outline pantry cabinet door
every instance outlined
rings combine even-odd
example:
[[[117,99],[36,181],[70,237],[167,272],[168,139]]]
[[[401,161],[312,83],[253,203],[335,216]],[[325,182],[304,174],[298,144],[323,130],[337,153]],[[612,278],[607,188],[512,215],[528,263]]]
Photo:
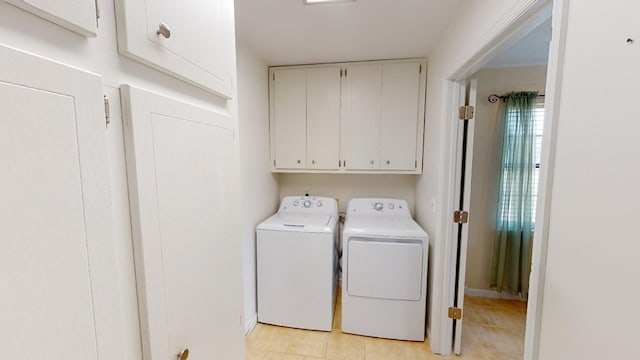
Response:
[[[380,153],[381,169],[388,170],[413,170],[417,168],[417,162],[416,153],[418,137],[422,138],[422,134],[418,129],[419,118],[420,72],[420,62],[405,62],[401,63],[383,64],[382,69],[381,129],[380,146]]]
[[[306,146],[307,127],[306,123],[307,109],[306,101],[307,97],[306,78],[306,71],[302,69],[295,69],[291,70],[280,70],[272,73],[272,89],[271,123],[272,157],[274,169],[302,169],[306,167]]]
[[[189,349],[189,359],[244,359],[244,337],[241,321],[242,303],[241,242],[237,235],[237,211],[234,198],[237,194],[235,168],[237,162],[234,120],[229,116],[133,87],[124,84],[121,89],[124,118],[124,126],[132,221],[132,227],[144,360],[176,359],[177,354]]]
[[[115,0],[116,5],[118,44],[119,51],[124,55],[228,99],[232,98],[232,82],[234,42],[233,0],[191,0],[187,2],[166,0]]]
[[[117,272],[112,227],[104,112],[100,76],[0,45],[0,350],[6,359],[113,360],[122,358],[120,311]]]
[[[357,65],[347,66],[345,114],[342,127],[342,156],[347,170],[370,170],[379,168],[380,118],[382,75],[382,66],[378,64]]]
[[[340,67],[330,67],[328,68],[311,68],[307,70],[307,115],[306,119],[307,129],[307,168],[321,170],[337,170],[339,166],[340,103]]]
[[[97,33],[97,21],[96,0],[60,0],[56,1],[46,0],[3,0],[6,2],[16,6],[61,26],[87,37],[95,37]]]

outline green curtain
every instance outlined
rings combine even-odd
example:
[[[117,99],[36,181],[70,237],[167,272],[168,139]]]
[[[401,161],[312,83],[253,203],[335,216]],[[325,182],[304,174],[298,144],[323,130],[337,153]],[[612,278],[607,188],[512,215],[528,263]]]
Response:
[[[537,92],[516,92],[508,95],[504,115],[504,126],[502,160],[502,169],[499,192],[497,222],[497,234],[494,244],[494,250],[491,273],[491,286],[500,292],[506,290],[515,295],[521,292],[524,297],[528,296],[529,277],[531,266],[531,248],[534,228],[533,215],[533,189],[535,164],[535,113]]]

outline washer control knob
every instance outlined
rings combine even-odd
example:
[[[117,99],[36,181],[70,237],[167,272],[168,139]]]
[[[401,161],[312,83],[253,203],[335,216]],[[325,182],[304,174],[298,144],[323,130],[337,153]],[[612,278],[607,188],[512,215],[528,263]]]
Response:
[[[382,203],[380,202],[376,202],[374,205],[374,209],[377,211],[379,211],[383,210],[384,207]]]
[[[310,208],[312,204],[310,200],[306,200],[303,202],[303,206],[306,208]]]
[[[295,200],[293,203],[293,205],[297,207],[299,204],[298,200]]]
[[[316,207],[322,207],[322,202],[321,201],[317,201],[316,205],[318,206]]]
[[[388,206],[389,209],[393,210],[395,207],[396,206],[392,203],[391,202]]]

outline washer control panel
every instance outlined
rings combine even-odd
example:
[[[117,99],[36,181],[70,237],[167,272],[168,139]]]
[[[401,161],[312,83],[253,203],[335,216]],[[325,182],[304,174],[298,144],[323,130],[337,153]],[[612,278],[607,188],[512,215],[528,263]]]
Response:
[[[352,199],[349,203],[347,213],[350,214],[369,214],[392,215],[411,215],[408,204],[405,200],[397,199],[358,198],[356,199]]]
[[[279,211],[308,213],[309,212],[332,212],[335,208],[337,211],[337,203],[336,199],[327,197],[301,196],[290,196],[282,199],[280,206]]]

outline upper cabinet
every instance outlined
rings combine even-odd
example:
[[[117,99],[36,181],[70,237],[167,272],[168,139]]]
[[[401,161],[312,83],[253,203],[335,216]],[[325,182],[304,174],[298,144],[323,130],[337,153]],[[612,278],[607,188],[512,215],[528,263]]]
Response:
[[[422,151],[424,95],[423,87],[421,81],[422,64],[416,60],[412,62],[368,64],[358,64],[347,66],[345,112],[343,120],[342,155],[347,170],[374,170],[407,171],[417,170]]]
[[[337,66],[322,67],[271,69],[271,142],[273,169],[278,171],[297,170],[337,170],[339,166],[339,131],[341,80],[341,68]]]
[[[423,58],[406,60],[378,61],[309,66],[276,67],[270,70],[272,172],[388,173],[418,174],[422,172],[422,164],[426,62]]]
[[[4,0],[4,1],[68,29],[87,37],[95,37],[97,33],[97,22],[98,14],[96,6],[97,0],[61,0],[57,1],[45,0]]]
[[[214,93],[226,99],[231,99],[233,89],[232,78],[234,45],[233,12],[233,0],[192,0],[187,7],[181,2],[165,0],[115,0],[118,31],[118,46],[121,54]]]

